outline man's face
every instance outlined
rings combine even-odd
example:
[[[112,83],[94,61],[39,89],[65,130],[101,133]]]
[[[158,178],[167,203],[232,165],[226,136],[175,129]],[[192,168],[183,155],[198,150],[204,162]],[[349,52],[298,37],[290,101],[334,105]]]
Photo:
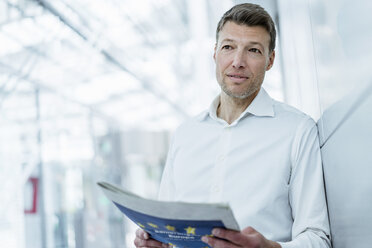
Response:
[[[231,97],[240,99],[253,98],[256,96],[264,80],[265,72],[272,67],[275,56],[275,52],[269,52],[270,35],[263,27],[257,26],[252,26],[240,25],[230,21],[226,22],[219,34],[219,38],[215,47],[214,58],[216,65],[216,78],[223,92]]]

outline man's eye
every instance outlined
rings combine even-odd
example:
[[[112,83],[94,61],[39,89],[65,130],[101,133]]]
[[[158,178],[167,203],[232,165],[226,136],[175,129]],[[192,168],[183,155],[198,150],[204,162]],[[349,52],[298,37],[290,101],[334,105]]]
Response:
[[[224,49],[228,50],[233,48],[229,45],[225,45],[221,48]]]
[[[258,53],[260,53],[262,52],[258,49],[256,48],[252,48],[248,50],[251,52]]]

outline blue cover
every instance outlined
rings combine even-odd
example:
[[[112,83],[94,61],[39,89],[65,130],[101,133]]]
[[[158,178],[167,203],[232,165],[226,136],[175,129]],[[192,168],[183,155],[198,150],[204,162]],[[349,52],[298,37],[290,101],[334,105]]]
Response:
[[[152,238],[162,242],[167,243],[179,248],[206,248],[211,247],[201,241],[201,237],[205,235],[211,235],[212,229],[216,227],[225,228],[224,224],[220,221],[203,221],[197,220],[193,221],[187,220],[179,220],[159,218],[141,213],[127,208],[115,202],[113,203],[130,219],[136,224],[150,234]]]

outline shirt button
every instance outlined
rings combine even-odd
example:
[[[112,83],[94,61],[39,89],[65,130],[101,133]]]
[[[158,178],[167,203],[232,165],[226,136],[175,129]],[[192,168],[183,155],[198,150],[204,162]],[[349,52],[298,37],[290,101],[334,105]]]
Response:
[[[224,155],[220,155],[218,158],[218,161],[222,161],[221,162],[225,160],[225,156]]]
[[[214,185],[211,187],[211,191],[215,193],[220,192],[220,187],[218,185]]]

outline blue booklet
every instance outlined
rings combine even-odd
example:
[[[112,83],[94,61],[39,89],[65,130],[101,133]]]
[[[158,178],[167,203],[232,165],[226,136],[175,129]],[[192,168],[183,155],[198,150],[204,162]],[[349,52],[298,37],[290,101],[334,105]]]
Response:
[[[103,190],[105,194],[118,208],[125,215],[141,228],[150,234],[151,237],[164,243],[170,244],[178,248],[206,248],[210,246],[201,241],[201,236],[210,235],[213,228],[217,227],[235,230],[240,230],[231,210],[227,204],[205,204],[177,202],[166,202],[146,199],[133,194],[111,184],[103,182],[97,183]]]

